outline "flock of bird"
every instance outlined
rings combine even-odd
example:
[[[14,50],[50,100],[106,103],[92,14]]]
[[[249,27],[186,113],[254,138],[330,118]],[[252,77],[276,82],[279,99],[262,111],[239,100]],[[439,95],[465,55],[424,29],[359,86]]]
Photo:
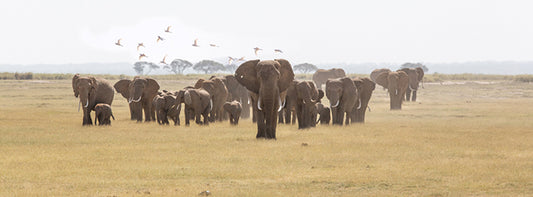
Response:
[[[245,57],[237,58],[228,56],[228,64],[232,64],[233,61],[246,61]],[[121,42],[122,38],[119,38],[114,44],[121,47],[125,47],[124,46]],[[253,47],[254,53],[257,57],[258,55],[258,51],[264,50],[258,47],[255,47],[254,49]],[[198,39],[196,38],[193,42],[192,46],[195,47],[200,47],[200,45],[198,45]],[[140,53],[138,59],[141,60],[142,58],[146,58],[148,57],[145,53]],[[140,47],[146,48],[145,47],[144,43],[140,42],[142,43],[138,43],[137,47],[137,51],[139,51]],[[166,63],[166,59],[167,55],[165,55],[163,59],[159,62],[162,64],[168,65],[168,63]],[[164,41],[166,39],[158,35],[157,38],[156,42]],[[170,30],[172,26],[167,26],[167,28],[163,31],[166,33],[172,33]],[[275,54],[276,53],[283,53],[283,51],[279,49],[274,49]],[[211,43],[208,45],[211,47],[219,47],[218,45]]]

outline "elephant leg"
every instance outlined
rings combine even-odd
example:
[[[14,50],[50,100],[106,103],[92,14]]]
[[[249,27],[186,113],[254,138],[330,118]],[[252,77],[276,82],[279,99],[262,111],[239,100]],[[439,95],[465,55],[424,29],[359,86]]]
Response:
[[[284,122],[284,113],[285,109],[283,109],[279,112],[278,113],[278,123],[279,123],[283,124]]]
[[[151,121],[151,113],[150,108],[151,110],[151,104],[147,104],[143,102],[142,106],[144,113],[145,122],[147,122]],[[142,119],[141,120],[142,122]]]
[[[258,111],[256,114],[258,131],[256,137],[257,138],[265,138],[267,137],[266,132],[266,127],[264,117],[264,113],[262,111]]]
[[[240,115],[236,115],[234,118],[234,124],[237,125],[239,121],[240,117]]]
[[[130,117],[131,120],[135,120],[134,112],[133,109],[132,105],[134,104],[130,103],[129,103]]]
[[[304,110],[302,105],[301,104],[297,104],[296,107],[296,113],[297,111],[296,115],[298,120],[298,129],[302,129],[305,128],[304,117],[304,113],[303,109]]]
[[[410,88],[407,88],[406,92],[405,96],[406,94],[405,99],[406,101],[410,101],[411,92]]]
[[[190,115],[189,110],[191,110],[187,107],[186,106],[184,110],[185,114],[184,113],[185,117],[185,123],[187,126],[190,125],[190,120],[189,113]]]
[[[83,117],[83,121],[82,125],[92,125],[92,121],[90,112],[92,111],[90,110],[89,110],[86,108],[85,107],[83,111],[84,115]]]
[[[412,91],[412,100],[413,102],[416,101],[417,93],[416,89],[415,91]]]

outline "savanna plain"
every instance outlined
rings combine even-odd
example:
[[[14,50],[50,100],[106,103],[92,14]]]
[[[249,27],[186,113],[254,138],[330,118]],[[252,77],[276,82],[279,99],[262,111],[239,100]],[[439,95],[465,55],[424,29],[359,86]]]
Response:
[[[370,101],[371,111],[367,112],[366,123],[343,126],[320,125],[309,130],[298,130],[296,125],[278,125],[277,140],[255,140],[256,126],[250,119],[242,119],[237,127],[226,122],[200,126],[193,123],[189,126],[177,126],[161,126],[156,123],[138,123],[130,120],[127,101],[117,92],[112,105],[115,118],[111,126],[82,126],[82,113],[77,111],[78,101],[73,95],[71,81],[67,80],[0,80],[0,196],[195,196],[207,189],[212,196],[533,196],[533,83],[522,83],[505,80],[479,81],[445,81],[441,83],[426,83],[418,93],[418,102],[404,102],[402,111],[390,111],[388,95],[381,87],[377,86]],[[194,84],[194,80],[159,80],[162,89],[175,90]],[[118,80],[108,80],[112,85]]]

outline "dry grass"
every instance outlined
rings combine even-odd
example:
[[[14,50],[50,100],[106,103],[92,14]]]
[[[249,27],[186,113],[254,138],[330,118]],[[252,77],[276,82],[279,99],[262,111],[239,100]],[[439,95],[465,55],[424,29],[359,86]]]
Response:
[[[249,120],[243,120],[237,128],[227,123],[212,124],[208,127],[160,126],[153,123],[137,123],[130,121],[126,102],[118,93],[112,106],[117,120],[109,127],[81,127],[81,112],[77,112],[77,102],[72,93],[70,80],[38,81],[5,81],[0,81],[0,184],[0,196],[139,196],[146,195],[177,196],[193,196],[207,189],[215,196],[472,196],[527,196],[533,194],[533,91],[533,84],[503,82],[490,84],[463,83],[447,85],[427,84],[419,93],[419,102],[404,103],[402,111],[389,111],[386,93],[378,86],[370,103],[373,112],[367,112],[367,123],[342,127],[322,126],[307,130],[298,130],[292,125],[279,125],[277,141],[255,140],[256,126]],[[163,89],[175,90],[193,83],[194,80],[182,81],[160,81]]]

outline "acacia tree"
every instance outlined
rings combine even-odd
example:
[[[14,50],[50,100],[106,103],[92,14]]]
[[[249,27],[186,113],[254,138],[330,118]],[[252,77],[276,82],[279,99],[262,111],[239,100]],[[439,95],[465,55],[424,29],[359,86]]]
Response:
[[[184,70],[193,66],[193,64],[186,60],[178,59],[174,59],[170,64],[163,67],[163,68],[167,68],[170,69],[169,72],[172,72],[176,74],[183,74],[183,72]]]
[[[194,65],[193,68],[195,70],[201,72],[199,71],[203,71],[205,73],[203,74],[213,73],[218,71],[222,71],[225,69],[223,65],[220,63],[210,60],[202,60]]]
[[[318,69],[315,65],[307,63],[302,63],[304,64],[299,64],[294,66],[293,69],[294,71],[298,71],[304,73],[308,73],[314,71],[316,71]]]
[[[133,68],[139,76],[140,75],[145,75],[149,74],[152,70],[157,69],[158,69],[161,67],[156,64],[152,62],[140,61],[136,62],[135,61]],[[145,73],[144,74],[144,69],[147,67],[147,65],[149,70]]]
[[[424,65],[421,63],[411,63],[407,62],[409,63],[405,63],[401,65],[400,69],[407,68],[415,68],[420,67],[425,72],[423,73],[427,73],[429,69]]]
[[[234,73],[237,68],[237,65],[233,64],[229,64],[224,66],[226,68],[224,69],[226,72],[233,73]]]

